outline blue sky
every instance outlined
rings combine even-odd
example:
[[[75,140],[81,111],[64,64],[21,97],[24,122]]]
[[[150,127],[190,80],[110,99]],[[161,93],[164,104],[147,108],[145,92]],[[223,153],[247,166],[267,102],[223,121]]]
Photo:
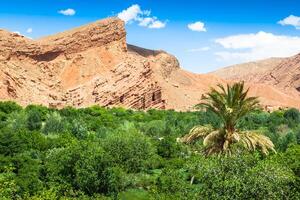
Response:
[[[161,1],[157,0],[74,0],[1,0],[0,15],[0,28],[17,32],[31,38],[37,38],[62,31],[109,16],[120,16],[126,21],[127,37],[128,43],[151,49],[163,49],[175,55],[179,60],[183,68],[198,73],[204,73],[227,65],[271,57],[278,57],[289,56],[300,52],[300,1],[296,0],[188,0]],[[118,14],[123,11],[123,15]]]

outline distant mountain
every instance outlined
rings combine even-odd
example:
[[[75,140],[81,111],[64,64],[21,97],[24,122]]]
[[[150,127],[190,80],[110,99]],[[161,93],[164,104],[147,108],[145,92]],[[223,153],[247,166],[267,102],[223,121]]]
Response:
[[[216,75],[227,80],[235,81],[239,81],[243,80],[249,82],[253,84],[265,84],[273,87],[280,91],[293,97],[298,100],[300,97],[300,54],[287,58],[272,58],[255,62],[246,63],[223,68],[219,70],[209,73],[215,75]],[[281,101],[284,102],[284,100]]]
[[[283,58],[269,58],[269,59],[252,62],[244,63],[231,66],[223,68],[220,69],[210,73],[208,74],[213,74],[228,80],[240,80],[249,81],[258,80],[268,72],[272,70],[284,60]]]
[[[199,103],[203,94],[218,83],[225,84],[240,78],[248,81],[251,88],[250,94],[260,97],[263,105],[270,106],[287,106],[300,107],[300,101],[296,98],[295,93],[289,93],[289,90],[283,90],[280,84],[274,82],[268,75],[272,76],[276,74],[267,74],[271,71],[273,65],[279,66],[280,59],[272,59],[268,61],[262,61],[262,65],[248,64],[247,70],[235,66],[234,70],[228,69],[210,74],[195,74],[181,69],[178,60],[173,56],[163,51],[150,50],[127,44],[124,23],[116,18],[109,18],[68,31],[37,40],[32,40],[20,35],[0,29],[0,100],[14,100],[22,105],[39,104],[59,108],[66,106],[83,107],[92,105],[113,106],[121,106],[138,109],[147,109],[151,108],[185,110],[192,108],[195,104]],[[254,77],[261,77],[263,81],[251,82],[250,74]],[[277,74],[275,75],[285,80],[290,77],[282,77]],[[251,68],[251,73],[247,72]]]
[[[300,54],[299,54],[292,57],[284,59],[284,60],[271,70],[268,71],[260,80],[260,82],[275,86],[277,88],[279,88],[287,92],[291,91],[296,93],[300,95]]]

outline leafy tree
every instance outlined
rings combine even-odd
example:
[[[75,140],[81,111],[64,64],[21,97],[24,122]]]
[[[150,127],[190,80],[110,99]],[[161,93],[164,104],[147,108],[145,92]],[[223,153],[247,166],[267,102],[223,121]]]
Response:
[[[46,119],[45,125],[43,129],[43,132],[46,134],[55,133],[59,133],[63,132],[64,128],[64,124],[62,120],[62,118],[58,112],[53,112],[47,116],[47,121]]]
[[[157,149],[158,156],[159,155],[165,158],[172,158],[180,156],[182,148],[181,147],[179,143],[177,143],[175,139],[170,137],[166,137],[164,138],[160,138],[162,139],[158,140]]]
[[[286,111],[285,112],[283,116],[288,120],[291,120],[295,122],[300,122],[300,114],[299,110],[298,110],[295,108],[291,108]]]
[[[1,199],[6,200],[8,200],[13,199],[17,197],[17,193],[18,189],[15,179],[16,174],[12,172],[14,168],[10,167],[6,167],[4,171],[5,172],[0,173],[0,193]]]
[[[27,125],[28,129],[32,131],[41,129],[42,125],[42,117],[39,111],[35,110],[31,110],[28,114],[27,121]]]
[[[61,110],[47,108],[43,106],[30,105],[23,109],[13,102],[1,102],[0,109],[0,199],[49,200],[55,199],[70,200],[80,199],[85,200],[133,199],[166,200],[181,199],[185,200],[212,199],[300,199],[300,183],[299,150],[300,126],[297,120],[297,112],[286,110],[269,113],[257,110],[249,112],[238,119],[234,127],[234,137],[238,132],[240,139],[228,145],[228,149],[239,152],[229,157],[225,156],[205,156],[198,153],[198,148],[208,149],[209,145],[204,147],[201,139],[191,145],[184,145],[175,140],[196,125],[205,125],[194,129],[194,131],[207,132],[208,139],[204,136],[204,142],[214,145],[209,138],[212,132],[225,131],[225,121],[215,113],[208,109],[199,111],[179,112],[172,110],[155,110],[143,111],[129,110],[122,108],[104,108],[97,106],[80,109],[68,107]],[[250,134],[253,130],[258,130],[271,139],[279,153],[266,157],[255,151],[250,152],[241,146],[246,145],[242,139],[243,135]],[[229,112],[227,116],[231,117],[230,109],[237,110],[243,106],[230,108],[227,104]],[[190,136],[196,139],[198,135]]]
[[[210,126],[197,126],[192,129],[189,134],[180,139],[185,143],[190,143],[199,138],[200,137],[204,137],[203,143],[206,148],[205,150],[206,154],[221,153],[226,153],[231,154],[231,145],[240,142],[249,150],[255,150],[256,146],[260,148],[264,154],[268,154],[268,149],[275,151],[273,143],[271,142],[269,138],[260,134],[256,131],[245,131],[243,132],[236,130],[236,125],[241,118],[258,107],[258,101],[256,97],[247,97],[248,91],[250,89],[244,90],[244,82],[232,84],[232,86],[228,85],[226,89],[221,85],[218,84],[219,90],[212,88],[210,92],[202,98],[205,102],[198,105],[216,114],[220,119],[222,123],[222,127],[216,131]]]
[[[6,156],[12,156],[25,150],[27,150],[25,142],[23,141],[18,133],[8,128],[4,129],[1,129],[0,132],[0,154]]]
[[[83,138],[87,137],[88,133],[87,127],[86,127],[85,123],[81,122],[80,121],[75,119],[75,120],[72,121],[71,128],[71,132],[75,137],[79,139],[83,139]]]
[[[122,127],[115,132],[107,136],[102,142],[103,147],[110,157],[113,164],[113,166],[122,166],[126,172],[138,172],[144,169],[148,159],[149,159],[155,154],[155,149],[148,138],[143,135],[142,133],[135,129],[135,127],[130,123],[125,123]]]
[[[0,105],[0,112],[2,112],[8,114],[12,113],[13,112],[18,112],[22,110],[22,107],[15,102],[9,101],[2,102],[1,100]]]

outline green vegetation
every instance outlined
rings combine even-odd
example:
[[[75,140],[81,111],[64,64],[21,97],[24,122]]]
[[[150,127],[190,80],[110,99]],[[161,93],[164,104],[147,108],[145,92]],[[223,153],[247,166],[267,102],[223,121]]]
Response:
[[[300,114],[298,110],[292,109],[269,113],[258,110],[241,115],[234,125],[235,130],[244,131],[256,130],[271,140],[277,153],[271,153],[267,156],[256,150],[250,152],[245,149],[239,149],[238,153],[231,156],[221,155],[204,156],[201,151],[206,149],[201,139],[189,145],[177,142],[177,138],[181,138],[197,125],[208,126],[215,130],[220,130],[224,123],[217,114],[210,111],[184,112],[150,110],[146,112],[129,110],[118,108],[109,109],[96,106],[82,109],[66,108],[59,110],[33,105],[23,108],[12,102],[0,102],[0,199],[21,199],[46,200],[61,199],[65,200],[74,199],[99,199],[104,200],[117,199],[132,200],[217,199],[300,199]],[[240,144],[236,143],[231,145],[231,149]]]

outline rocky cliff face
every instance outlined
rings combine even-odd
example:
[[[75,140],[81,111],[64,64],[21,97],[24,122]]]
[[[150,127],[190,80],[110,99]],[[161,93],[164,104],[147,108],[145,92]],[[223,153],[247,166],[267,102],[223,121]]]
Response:
[[[297,93],[300,97],[300,54],[299,54],[289,58],[285,59],[274,68],[266,73],[265,74],[259,81],[270,85],[274,85],[276,87],[288,92],[292,92]]]
[[[163,51],[150,50],[126,44],[126,33],[123,22],[116,18],[110,18],[52,36],[36,40],[32,40],[8,31],[0,30],[0,100],[15,100],[22,105],[39,104],[59,108],[66,106],[84,107],[92,105],[113,106],[121,106],[139,109],[147,109],[151,108],[184,110],[189,109],[200,101],[202,94],[208,91],[210,87],[220,83],[228,82],[214,75],[199,75],[182,70],[177,59],[173,56]],[[262,104],[297,106],[299,102],[289,95],[270,86],[252,85],[251,94],[261,96]],[[284,102],[280,101],[284,98]]]
[[[210,73],[228,80],[232,80],[241,81],[239,80],[248,81],[252,81],[250,82],[258,81],[267,73],[271,71],[285,59],[282,58],[269,58],[269,59],[251,62],[239,64],[219,69],[215,71]]]
[[[217,75],[228,80],[240,81],[243,80],[255,85],[260,84],[271,86],[285,95],[282,96],[282,102],[288,104],[289,104],[284,96],[288,95],[296,101],[299,101],[300,97],[300,54],[288,58],[273,58],[260,61],[242,64],[229,67],[221,69],[211,73],[212,74]],[[298,103],[296,107],[300,106]]]
[[[162,52],[147,52],[147,50],[136,52],[137,48],[130,46],[131,50],[127,51],[126,36],[126,32],[122,21],[114,18],[111,18],[81,27],[49,37],[34,41],[14,33],[10,33],[3,30],[0,31],[0,95],[1,99],[15,99],[23,105],[31,103],[41,104],[53,107],[73,106],[80,107],[96,104],[105,106],[116,105],[142,109],[149,108],[165,108],[165,101],[162,99],[161,88],[154,78],[153,69],[151,69],[151,62],[160,63],[166,71],[179,66],[178,62],[174,57]],[[146,57],[151,56],[151,60]],[[171,62],[170,66],[167,65]]]

